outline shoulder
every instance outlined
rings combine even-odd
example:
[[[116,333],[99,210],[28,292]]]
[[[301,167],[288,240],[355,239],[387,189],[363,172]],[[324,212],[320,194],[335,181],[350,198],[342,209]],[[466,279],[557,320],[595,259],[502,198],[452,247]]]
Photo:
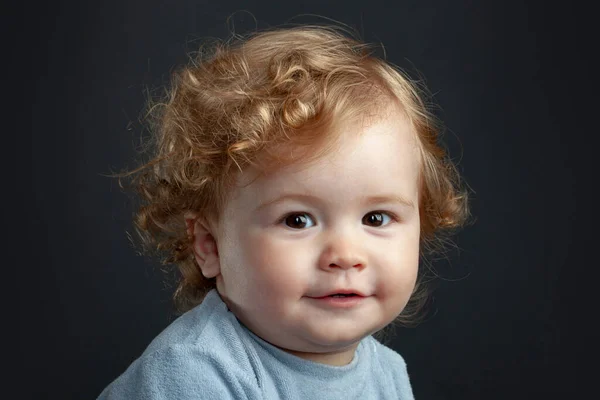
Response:
[[[148,346],[144,352],[144,356],[161,349],[175,345],[186,346],[190,346],[201,345],[205,342],[210,341],[211,327],[215,325],[223,329],[227,329],[228,315],[226,306],[220,299],[216,291],[211,291],[207,295],[202,303],[177,318],[160,333],[154,339]]]
[[[136,399],[159,400],[176,398],[181,399],[209,399],[216,398],[227,399],[252,398],[252,393],[258,389],[254,377],[242,369],[219,357],[218,352],[209,352],[202,349],[179,345],[175,345],[162,348],[139,358],[118,378],[102,392],[99,399]]]
[[[245,345],[243,333],[231,318],[226,308],[215,299],[208,299],[207,303],[201,305],[180,317],[155,338],[142,355],[122,374],[103,391],[98,399],[143,399],[152,400],[176,398],[181,399],[206,399],[217,398],[222,399],[255,398],[260,391],[259,379],[251,348]]]
[[[391,348],[383,344],[372,337],[368,337],[365,344],[372,348],[372,352],[376,368],[380,369],[379,373],[383,376],[386,376],[388,381],[385,387],[395,387],[396,391],[399,395],[401,399],[413,399],[412,387],[410,381],[406,362],[400,354]]]
[[[387,346],[383,344],[374,338],[370,336],[366,344],[372,347],[377,360],[384,366],[392,367],[392,371],[402,372],[406,373],[407,369],[406,363],[403,357],[399,353]]]

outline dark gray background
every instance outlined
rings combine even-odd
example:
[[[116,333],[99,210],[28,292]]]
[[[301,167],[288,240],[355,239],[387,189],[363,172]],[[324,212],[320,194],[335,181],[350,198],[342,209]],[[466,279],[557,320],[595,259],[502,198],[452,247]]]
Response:
[[[131,0],[88,2],[65,1],[33,6],[23,37],[30,38],[24,48],[33,58],[29,83],[33,83],[31,128],[32,169],[29,237],[27,277],[19,299],[25,387],[41,398],[74,399],[93,398],[128,366],[173,318],[169,301],[173,288],[165,285],[157,264],[136,255],[125,234],[131,227],[132,204],[113,180],[102,175],[133,166],[141,131],[138,121],[146,86],[155,87],[167,81],[172,68],[186,60],[185,52],[196,48],[196,37],[227,37],[229,16],[238,33],[284,23],[324,21],[299,14],[310,13],[332,18],[356,28],[366,40],[384,43],[389,61],[423,75],[440,108],[439,114],[448,127],[444,138],[465,179],[475,192],[471,210],[478,221],[455,237],[461,251],[450,252],[450,260],[436,265],[445,278],[439,281],[428,320],[415,328],[399,330],[392,346],[405,357],[417,399],[510,399],[571,397],[579,388],[583,369],[577,361],[573,346],[587,336],[575,313],[587,302],[574,286],[588,275],[574,272],[589,262],[581,251],[585,245],[583,191],[592,181],[585,177],[594,130],[583,125],[596,117],[586,96],[593,72],[587,58],[593,50],[588,10],[573,3],[557,5],[518,1],[446,2],[440,0],[383,2],[331,1],[276,2]]]

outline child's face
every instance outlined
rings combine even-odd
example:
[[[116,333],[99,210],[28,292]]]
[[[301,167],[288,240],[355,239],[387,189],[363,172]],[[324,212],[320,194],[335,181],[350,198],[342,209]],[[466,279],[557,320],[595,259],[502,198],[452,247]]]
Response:
[[[215,233],[219,255],[218,289],[230,308],[249,329],[268,342],[301,357],[331,364],[344,364],[350,362],[359,341],[393,321],[404,308],[414,288],[418,270],[420,225],[418,205],[418,182],[419,158],[416,142],[407,122],[396,113],[363,129],[358,124],[345,126],[343,143],[338,152],[309,165],[291,166],[234,189],[231,198],[225,206]],[[343,290],[362,294],[351,299],[319,298]],[[240,178],[240,183],[249,182],[254,175],[248,170]]]

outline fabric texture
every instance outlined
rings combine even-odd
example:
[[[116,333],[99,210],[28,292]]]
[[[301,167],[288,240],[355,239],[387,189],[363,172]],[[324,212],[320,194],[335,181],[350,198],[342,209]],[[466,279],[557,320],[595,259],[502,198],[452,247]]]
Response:
[[[405,362],[399,354],[370,336],[360,342],[352,362],[344,366],[331,366],[309,361],[287,353],[256,336],[237,320],[216,291],[212,290],[198,306],[179,317],[154,339],[140,357],[99,394],[98,400],[229,399],[284,399],[297,400],[318,399],[327,400],[376,399],[380,400],[395,399],[409,400],[414,399]]]

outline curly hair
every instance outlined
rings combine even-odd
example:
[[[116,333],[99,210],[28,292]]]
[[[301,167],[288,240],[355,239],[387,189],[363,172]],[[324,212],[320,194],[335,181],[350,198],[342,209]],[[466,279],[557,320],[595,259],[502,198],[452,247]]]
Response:
[[[200,303],[207,292],[215,286],[215,281],[202,275],[192,254],[192,238],[187,234],[184,215],[191,210],[201,216],[218,216],[237,172],[250,165],[266,169],[319,158],[329,152],[341,135],[335,128],[340,122],[377,114],[384,105],[394,102],[398,105],[416,133],[421,154],[420,184],[421,258],[443,251],[449,234],[466,222],[468,215],[467,192],[461,185],[460,176],[440,142],[441,125],[430,110],[425,89],[392,64],[374,55],[373,46],[351,37],[335,27],[301,26],[267,30],[217,43],[190,57],[191,61],[174,72],[164,98],[157,101],[149,98],[147,115],[152,139],[148,159],[137,168],[119,176],[130,178],[141,203],[136,213],[135,224],[144,252],[160,257],[163,264],[174,267],[178,277],[178,286],[173,297],[179,311],[183,312]],[[397,321],[410,322],[428,297],[426,286],[420,278],[411,300]],[[425,276],[426,269],[420,264],[419,277]]]

